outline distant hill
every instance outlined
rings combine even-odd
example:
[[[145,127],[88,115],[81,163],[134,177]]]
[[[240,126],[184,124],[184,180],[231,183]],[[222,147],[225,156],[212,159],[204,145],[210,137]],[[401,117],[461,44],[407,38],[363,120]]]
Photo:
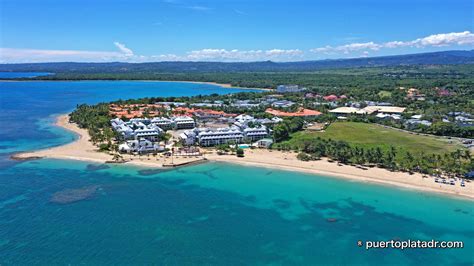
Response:
[[[120,62],[100,63],[78,63],[72,62],[50,63],[1,64],[0,65],[0,72],[40,72],[63,73],[82,73],[86,74],[93,73],[172,73],[195,72],[268,72],[295,71],[293,72],[312,71],[326,69],[362,67],[398,66],[411,65],[435,65],[474,64],[474,50],[468,51],[448,51],[403,55],[363,58],[309,61],[291,62],[274,62],[270,61],[256,62],[166,62],[140,63],[124,63]]]

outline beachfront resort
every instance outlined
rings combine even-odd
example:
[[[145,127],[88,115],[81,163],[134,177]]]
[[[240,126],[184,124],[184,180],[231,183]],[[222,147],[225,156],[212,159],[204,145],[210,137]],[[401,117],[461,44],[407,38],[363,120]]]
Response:
[[[353,120],[370,122],[414,132],[431,126],[433,122],[428,120],[424,115],[412,110],[408,111],[406,106],[394,106],[391,102],[357,101],[350,96],[330,94],[325,96],[308,92],[306,88],[295,85],[279,85],[274,93],[268,93],[258,98],[234,98],[227,100],[214,100],[206,99],[197,102],[173,101],[158,101],[153,103],[109,104],[110,123],[119,138],[121,152],[155,152],[167,149],[164,136],[169,132],[172,140],[185,146],[196,146],[207,147],[228,144],[248,144],[254,147],[262,147],[261,143],[256,142],[262,139],[267,139],[265,147],[271,146],[270,141],[274,141],[273,127],[288,118],[301,118],[306,129],[321,131],[331,123],[336,121]],[[472,115],[464,112],[452,112],[443,117],[443,123],[456,123],[462,126],[472,126],[474,122]],[[421,100],[413,97],[415,90],[410,88],[407,92],[407,99]],[[472,148],[472,141],[463,138],[463,144],[468,148]],[[302,101],[294,101],[294,95],[303,93]],[[450,115],[454,115],[454,119],[450,119]]]
[[[224,116],[216,115],[211,112],[212,118],[206,117],[206,123],[213,127],[204,127],[205,123],[195,121],[199,119],[186,116],[173,116],[169,118],[162,117],[146,118],[132,118],[126,122],[119,118],[115,118],[110,121],[113,129],[117,132],[118,140],[120,143],[118,150],[123,153],[137,153],[160,152],[170,148],[163,140],[166,131],[171,130],[182,145],[187,146],[198,145],[202,147],[206,147],[227,144],[235,144],[248,143],[258,147],[266,146],[267,147],[271,144],[272,140],[268,139],[264,145],[261,140],[269,137],[272,131],[265,125],[278,123],[281,119],[280,118],[268,119],[257,119],[248,115],[241,115],[235,116],[227,115],[223,120]],[[200,110],[199,114],[208,113]]]
[[[97,162],[126,163],[156,167],[172,167],[211,160],[281,168],[312,173],[321,173],[363,180],[367,179],[385,183],[393,183],[471,197],[472,186],[468,184],[473,175],[471,151],[473,147],[471,113],[461,110],[438,112],[433,116],[424,109],[414,108],[411,103],[424,102],[418,98],[413,99],[405,95],[405,90],[396,89],[406,104],[393,104],[389,101],[364,100],[361,96],[338,93],[317,94],[314,90],[290,87],[289,92],[283,89],[229,94],[185,97],[163,97],[123,100],[92,105],[79,105],[68,117],[61,117],[58,124],[81,135],[80,139],[72,144],[37,152],[15,155],[18,159],[44,157],[89,160]],[[443,125],[443,134],[434,135],[439,128]]]
[[[396,184],[471,197],[470,174],[472,138],[456,136],[469,136],[469,125],[472,125],[471,114],[463,110],[446,112],[431,116],[426,110],[414,108],[410,103],[424,101],[404,96],[405,91],[400,89],[404,104],[394,104],[389,101],[366,100],[361,96],[332,92],[323,95],[307,88],[300,90],[292,86],[288,91],[280,87],[280,92],[274,90],[188,97],[163,97],[123,100],[93,105],[79,105],[61,125],[84,136],[79,142],[45,151],[21,155],[17,158],[44,157],[90,160],[98,162],[125,163],[154,167],[173,167],[207,161],[221,161],[340,176],[356,179]],[[432,129],[438,129],[439,123],[464,129],[440,136],[430,135]],[[423,123],[431,123],[430,127]]]

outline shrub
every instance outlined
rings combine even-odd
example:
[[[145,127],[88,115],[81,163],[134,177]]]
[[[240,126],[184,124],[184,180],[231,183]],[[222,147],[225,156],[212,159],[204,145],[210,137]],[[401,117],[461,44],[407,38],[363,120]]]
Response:
[[[244,150],[242,148],[238,148],[236,152],[237,157],[244,157]]]
[[[297,159],[298,159],[302,161],[309,161],[311,160],[311,156],[309,154],[302,152],[301,152],[297,155]]]

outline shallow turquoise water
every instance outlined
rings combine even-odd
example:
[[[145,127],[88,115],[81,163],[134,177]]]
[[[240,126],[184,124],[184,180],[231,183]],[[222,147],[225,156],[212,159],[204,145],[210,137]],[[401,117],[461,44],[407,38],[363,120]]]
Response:
[[[95,168],[83,162],[40,160],[18,164],[3,171],[0,186],[0,192],[4,197],[0,204],[0,260],[6,264],[33,264],[41,260],[53,264],[146,264],[153,263],[178,265],[197,264],[218,264],[223,265],[246,264],[369,264],[433,264],[438,265],[471,264],[474,232],[472,202],[374,185],[351,182],[327,177],[218,163],[210,163],[166,171],[123,166],[115,166],[105,169]],[[389,240],[394,238],[409,239],[464,240],[465,248],[458,250],[365,250],[356,246],[356,240]],[[98,192],[84,200],[68,204],[50,203],[52,195],[67,188],[79,188],[99,184]],[[327,218],[335,218],[336,222],[328,222]]]
[[[200,87],[195,84],[155,83],[122,82],[18,83],[6,84],[0,82],[0,117],[3,125],[0,134],[0,265],[141,265],[145,264],[174,265],[207,264],[222,265],[311,265],[319,264],[356,265],[471,265],[474,261],[474,211],[472,202],[438,195],[320,176],[218,163],[209,163],[166,171],[125,166],[106,166],[66,160],[38,160],[19,163],[8,159],[10,152],[57,145],[71,141],[75,137],[67,132],[51,126],[52,114],[63,113],[72,109],[76,103],[103,101],[128,96],[155,96],[174,93],[221,92],[218,87]],[[357,240],[388,240],[393,239],[462,240],[466,246],[462,249],[440,250],[365,250],[356,246]],[[98,185],[97,191],[79,201],[63,204],[54,202],[54,196],[68,189],[90,188]]]

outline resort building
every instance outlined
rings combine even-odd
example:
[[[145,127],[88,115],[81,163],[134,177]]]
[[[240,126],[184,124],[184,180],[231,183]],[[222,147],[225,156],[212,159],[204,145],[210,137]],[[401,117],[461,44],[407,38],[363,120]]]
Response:
[[[249,100],[238,100],[230,104],[230,106],[243,109],[247,109],[259,107],[262,103],[253,103]]]
[[[113,129],[117,132],[118,132],[122,139],[134,139],[134,131],[129,125],[125,124],[125,122],[118,118],[116,118],[111,120],[111,124]]]
[[[268,132],[267,127],[263,126],[252,128],[248,127],[243,129],[236,126],[230,126],[232,127],[220,128],[195,128],[192,130],[188,130],[180,134],[179,138],[183,145],[189,145],[198,144],[205,147],[208,146],[212,146],[229,143],[240,143],[245,140],[252,141],[256,141],[268,137]]]
[[[200,146],[213,146],[222,144],[233,143],[241,143],[244,137],[242,131],[235,127],[230,127],[228,128],[222,128],[210,130],[211,129],[199,129],[196,135],[196,139]]]
[[[187,105],[187,103],[183,102],[157,102],[154,104],[157,104],[169,107],[172,106],[179,107],[183,107]]]
[[[241,129],[247,128],[249,123],[255,123],[256,121],[257,120],[253,117],[249,115],[242,114],[238,116],[233,120],[235,120],[234,125],[240,128]]]
[[[411,130],[421,126],[428,127],[429,127],[433,124],[429,121],[425,120],[412,119],[408,119],[410,120],[405,121],[405,126],[409,129]]]
[[[393,120],[401,120],[401,115],[397,114],[390,114],[382,113],[378,113],[375,117],[382,120],[392,119]]]
[[[295,103],[291,101],[285,100],[279,100],[277,101],[276,101],[271,104],[273,107],[280,108],[288,108],[294,105],[295,105]]]
[[[125,122],[119,118],[115,118],[110,121],[113,129],[120,135],[122,139],[127,140],[136,140],[145,139],[150,141],[154,141],[158,140],[163,131],[162,129],[155,125],[151,124],[145,125],[147,124],[143,123],[148,121],[140,119],[135,119],[134,121],[130,120],[129,122]]]
[[[333,95],[328,95],[323,97],[324,100],[327,101],[335,101],[339,99],[337,95],[335,95],[331,94]]]
[[[340,107],[329,111],[329,113],[340,116],[345,116],[353,114],[365,114],[361,109],[354,107]]]
[[[243,133],[246,139],[251,140],[249,141],[254,141],[262,139],[268,137],[268,132],[266,127],[265,126],[262,126],[253,128],[250,127],[243,129]]]
[[[215,107],[220,107],[224,104],[220,103],[209,103],[203,102],[205,103],[194,103],[190,104],[190,106],[197,107],[206,107],[210,108]]]
[[[329,111],[329,113],[331,113],[339,116],[358,115],[370,115],[375,113],[394,114],[400,114],[404,112],[406,108],[405,107],[389,106],[367,106],[367,107],[360,109],[361,108],[351,107],[339,107]]]
[[[279,93],[290,93],[301,92],[307,89],[303,87],[301,87],[298,85],[278,85],[276,91]]]
[[[172,120],[168,118],[162,117],[156,117],[151,120],[151,124],[155,125],[164,130],[169,130],[175,128],[175,122]]]
[[[125,118],[129,119],[139,117],[146,116],[151,117],[155,117],[160,115],[160,110],[166,109],[168,111],[169,107],[164,105],[158,104],[125,104],[121,105],[115,104],[109,104],[109,114],[116,117],[121,118]]]
[[[382,106],[379,105],[375,106],[369,106],[362,109],[368,112],[368,113],[372,113],[376,112],[381,113],[395,114],[399,114],[403,113],[406,109],[405,107],[389,106]]]
[[[321,115],[322,113],[318,111],[314,110],[307,109],[301,108],[296,112],[286,112],[278,110],[272,109],[273,108],[269,108],[264,112],[271,114],[275,116],[288,117],[315,117]]]
[[[269,138],[264,138],[259,140],[252,145],[255,147],[262,148],[266,148],[268,149],[273,144],[273,140]]]
[[[136,153],[134,152],[141,153],[156,152],[165,150],[164,149],[164,147],[154,143],[148,140],[130,140],[120,144],[118,150],[122,153]]]
[[[219,111],[208,109],[191,108],[183,107],[178,107],[173,109],[173,113],[176,115],[193,116],[194,116],[200,119],[216,118],[223,117],[233,117],[237,115],[233,114],[229,114],[223,111]]]
[[[280,118],[275,116],[276,117],[274,117],[270,119],[266,118],[262,119],[256,119],[256,123],[263,125],[270,125],[279,123],[283,121],[284,120]]]
[[[158,141],[161,134],[162,134],[163,130],[158,127],[153,127],[155,128],[150,128],[138,129],[134,131],[134,135],[136,140],[141,140],[143,139],[148,140],[153,142]]]
[[[179,135],[179,139],[182,144],[187,146],[194,145],[196,142],[196,132],[193,130],[186,130]]]
[[[139,124],[137,123],[142,123],[146,125],[150,124],[151,122],[151,120],[147,118],[133,118],[129,120],[130,123],[134,123]]]
[[[195,127],[196,125],[195,121],[191,117],[183,116],[175,116],[177,117],[173,117],[172,119],[175,125],[175,129],[191,129]]]

